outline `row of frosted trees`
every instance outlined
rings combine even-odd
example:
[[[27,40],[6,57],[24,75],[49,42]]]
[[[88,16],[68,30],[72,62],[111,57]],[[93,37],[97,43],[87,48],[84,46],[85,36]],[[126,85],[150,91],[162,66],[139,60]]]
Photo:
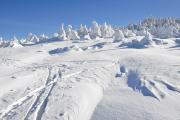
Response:
[[[79,29],[78,30],[72,29],[74,28],[70,25],[69,25],[65,28],[63,24],[61,26],[59,32],[57,36],[60,40],[86,40],[102,38],[112,38],[115,32],[113,28],[112,29],[111,25],[107,25],[105,22],[103,25],[99,25],[96,21],[93,21],[92,24],[93,25],[89,28],[88,29],[86,25],[83,25],[81,24]]]
[[[137,24],[132,24],[128,26],[128,30],[129,29],[133,31],[143,31],[147,30],[153,35],[160,38],[166,38],[175,37],[179,37],[180,35],[180,19],[176,18],[168,17],[170,18],[159,18],[152,17],[148,18],[142,21]]]
[[[148,34],[150,34],[155,37],[164,38],[176,37],[180,37],[180,19],[170,18],[156,18],[150,17],[137,24],[132,24],[126,27],[113,27],[105,22],[103,25],[99,25],[96,21],[93,21],[91,26],[89,28],[85,25],[81,25],[78,29],[73,28],[71,25],[66,26],[66,27],[62,24],[60,27],[59,32],[54,34],[54,38],[58,40],[90,40],[104,38],[113,38],[115,42],[117,42],[123,40],[124,38],[138,36],[145,36]],[[3,40],[4,39],[0,38],[0,47],[5,46],[7,46],[13,44],[19,44],[31,42],[32,43],[39,43],[46,40],[51,40],[51,37],[50,39],[46,36],[44,34],[39,36],[35,35],[36,34],[29,33],[27,37],[24,39],[17,39],[15,36],[11,41],[11,42]]]

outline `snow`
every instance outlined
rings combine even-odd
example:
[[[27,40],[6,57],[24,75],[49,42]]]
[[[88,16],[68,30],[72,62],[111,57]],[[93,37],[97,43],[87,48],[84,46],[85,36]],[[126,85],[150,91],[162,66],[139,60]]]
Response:
[[[122,31],[121,30],[117,30],[116,32],[115,30],[114,37],[114,42],[118,42],[123,41],[124,37],[124,35]]]
[[[96,22],[93,22],[93,26],[90,29],[83,25],[77,30],[71,26],[65,27],[62,25],[59,32],[51,39],[45,35],[38,36],[30,33],[27,38],[23,41],[16,38],[9,42],[3,39],[0,39],[0,70],[0,119],[5,120],[92,120],[117,120],[121,119],[126,120],[178,120],[180,117],[179,111],[180,111],[180,59],[180,46],[179,38],[172,35],[171,38],[159,38],[148,29],[144,30],[137,34],[137,30],[125,29],[115,29],[111,26],[106,24],[100,25]],[[169,23],[174,23],[173,20]],[[143,27],[145,24],[141,24]],[[10,47],[10,42],[12,47]]]

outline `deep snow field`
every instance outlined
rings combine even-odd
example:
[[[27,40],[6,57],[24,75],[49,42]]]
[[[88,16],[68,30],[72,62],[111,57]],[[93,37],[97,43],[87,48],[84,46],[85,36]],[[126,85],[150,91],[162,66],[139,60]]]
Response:
[[[86,40],[82,41],[60,41],[45,43],[24,47],[0,48],[0,120],[180,120],[180,48],[174,41],[175,38],[168,39],[169,43],[165,45],[155,45],[148,48],[139,49],[126,47],[120,47],[120,42],[113,43],[113,39]]]

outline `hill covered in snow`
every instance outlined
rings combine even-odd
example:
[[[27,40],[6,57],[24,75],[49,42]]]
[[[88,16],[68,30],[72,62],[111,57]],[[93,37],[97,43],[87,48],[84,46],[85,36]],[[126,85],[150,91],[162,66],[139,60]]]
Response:
[[[5,40],[0,37],[0,120],[178,120],[180,117],[179,111],[180,111],[180,52],[180,20],[175,18],[147,18],[141,22],[124,27],[115,27],[105,23],[101,25],[94,21],[91,26],[81,25],[76,29],[70,25],[67,26],[61,25],[58,32],[51,37],[44,35],[37,35],[29,33],[26,38],[19,39],[15,37],[11,40]]]

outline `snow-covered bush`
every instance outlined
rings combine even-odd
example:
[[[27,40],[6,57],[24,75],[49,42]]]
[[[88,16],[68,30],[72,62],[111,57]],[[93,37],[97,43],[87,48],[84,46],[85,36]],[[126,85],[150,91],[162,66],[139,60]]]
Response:
[[[66,33],[64,29],[64,25],[62,24],[60,28],[59,35],[58,33],[58,38],[61,40],[67,40]]]
[[[119,42],[123,40],[125,38],[123,32],[120,30],[116,30],[113,36],[114,38],[113,37],[114,41],[115,42]]]
[[[101,27],[101,34],[103,38],[111,38],[113,36],[114,32],[113,27],[112,29],[111,25],[107,25],[105,22]]]
[[[100,27],[96,21],[93,21],[92,24],[92,26],[90,30],[90,36],[92,39],[96,39],[100,37],[101,37],[101,31]]]

